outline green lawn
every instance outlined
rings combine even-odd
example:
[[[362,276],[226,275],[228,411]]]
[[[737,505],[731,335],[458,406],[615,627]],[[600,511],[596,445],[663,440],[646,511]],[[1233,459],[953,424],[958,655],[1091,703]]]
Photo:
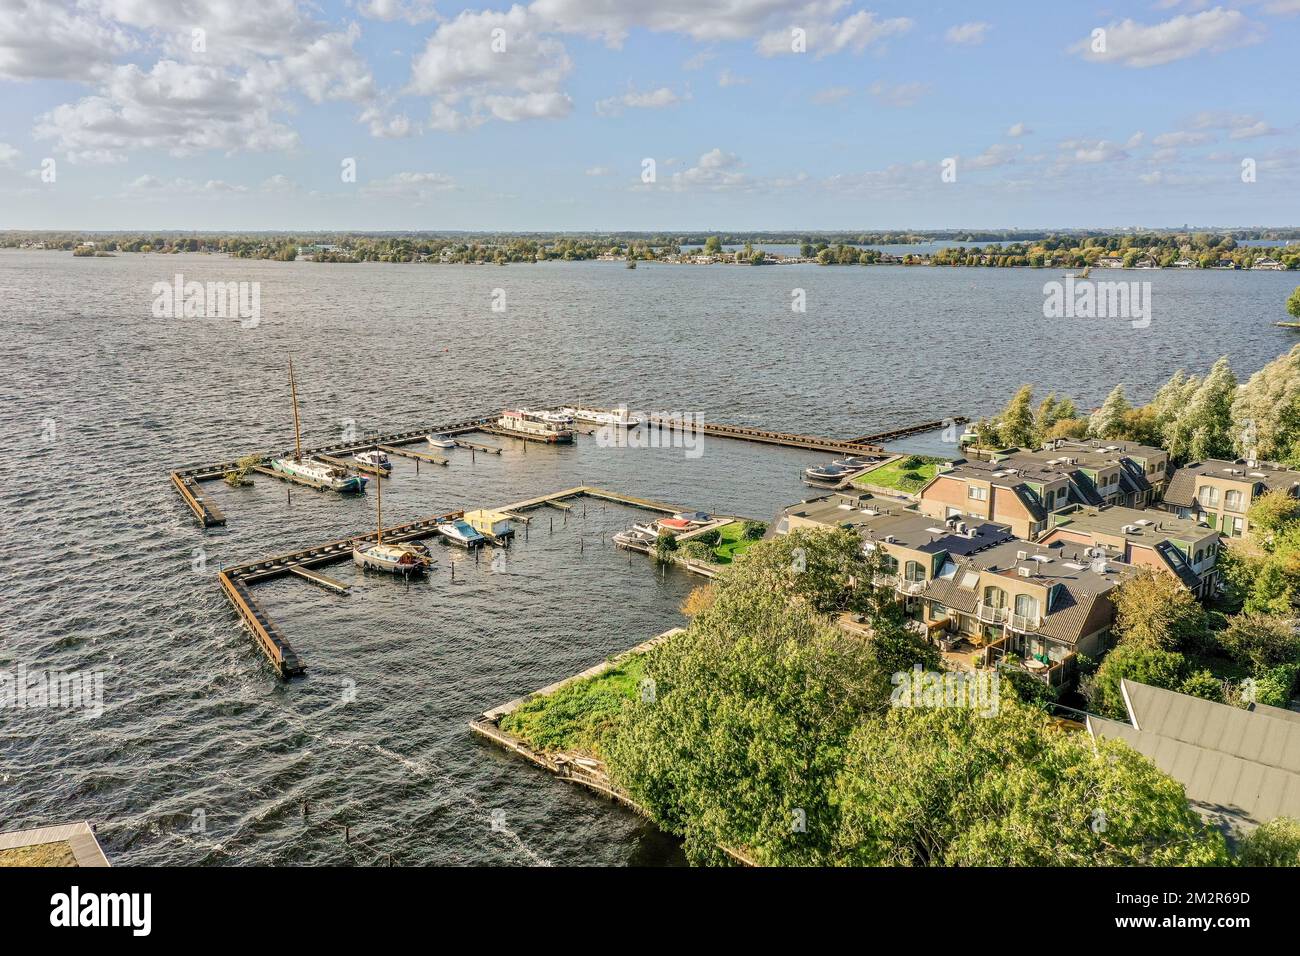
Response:
[[[501,729],[525,741],[535,748],[548,751],[577,751],[601,756],[601,743],[611,731],[624,704],[635,699],[645,669],[645,654],[636,654],[598,676],[574,682],[549,695],[533,699],[500,720]]]
[[[909,460],[906,456],[867,472],[853,480],[853,484],[857,486],[874,485],[889,488],[907,494],[915,493],[937,474],[939,466],[945,459],[916,456],[922,462],[914,468],[905,469],[901,466]]]
[[[713,550],[720,564],[729,564],[739,555],[756,543],[756,539],[746,539],[742,537],[744,522],[736,521],[723,526],[719,530],[721,538]]]

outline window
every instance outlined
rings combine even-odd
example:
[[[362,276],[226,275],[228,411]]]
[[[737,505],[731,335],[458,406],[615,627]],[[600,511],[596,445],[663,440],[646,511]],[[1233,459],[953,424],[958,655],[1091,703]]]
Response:
[[[1230,490],[1225,493],[1224,500],[1225,506],[1228,510],[1239,511],[1243,511],[1243,495],[1241,491],[1237,490]]]
[[[1198,500],[1203,507],[1212,508],[1217,508],[1219,504],[1219,490],[1212,486],[1201,486],[1198,491]]]
[[[1203,549],[1197,549],[1194,556],[1193,563],[1199,565],[1202,561],[1205,555]]]
[[[898,570],[898,563],[897,559],[887,553],[882,554],[881,569],[881,573],[886,574],[896,574]]]
[[[1244,529],[1244,519],[1240,517],[1231,518],[1230,531],[1230,537],[1242,537]]]
[[[968,496],[970,499],[983,501],[987,500],[988,494],[988,488],[973,486],[968,487]]]
[[[1007,603],[1007,593],[1002,589],[992,586],[987,586],[984,590],[984,596],[983,603],[989,607],[998,609],[1005,608]]]
[[[907,581],[925,581],[925,569],[918,561],[910,560],[906,562],[904,576]]]
[[[1037,621],[1039,613],[1039,602],[1037,598],[1026,594],[1019,594],[1015,597],[1014,608],[1015,614],[1031,621]]]

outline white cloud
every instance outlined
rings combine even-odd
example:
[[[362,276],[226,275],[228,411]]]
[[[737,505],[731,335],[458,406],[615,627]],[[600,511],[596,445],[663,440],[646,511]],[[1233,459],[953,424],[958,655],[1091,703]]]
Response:
[[[414,24],[434,19],[438,16],[434,3],[430,0],[360,0],[356,8],[362,16],[388,22],[399,20]]]
[[[1191,15],[1181,15],[1153,25],[1140,24],[1130,19],[1112,23],[1104,28],[1104,46],[1097,48],[1098,41],[1089,36],[1068,49],[1094,62],[1113,62],[1139,68],[1166,64],[1204,52],[1215,53],[1254,42],[1261,38],[1262,30],[1239,11],[1216,8]]]
[[[690,98],[689,92],[680,94],[668,87],[661,87],[651,91],[639,91],[632,89],[621,95],[600,100],[596,104],[596,112],[602,116],[612,117],[621,115],[625,109],[662,109],[676,106]]]
[[[508,121],[532,118],[554,118],[569,115],[573,102],[560,87],[573,65],[562,43],[542,33],[539,19],[523,7],[515,6],[506,11],[464,12],[453,20],[441,24],[414,61],[407,91],[432,97],[430,122],[433,129],[452,130],[469,128],[493,118]]]
[[[668,187],[675,190],[702,189],[717,191],[740,188],[750,185],[750,179],[741,170],[744,165],[736,154],[726,152],[719,148],[714,148],[700,157],[696,165],[681,172],[672,174],[667,183]]]
[[[749,39],[777,26],[825,19],[847,5],[850,0],[724,0],[718,3],[701,3],[696,0],[652,0],[646,3],[627,0],[536,0],[529,9],[537,16],[552,23],[560,31],[602,38],[611,46],[620,46],[633,28],[640,28],[655,32],[679,33],[701,41]]]
[[[972,158],[961,160],[959,165],[973,169],[984,169],[997,167],[1013,163],[1023,148],[1021,144],[1014,144],[998,143],[990,146],[983,152]]]
[[[806,31],[806,49],[819,58],[849,50],[859,55],[869,47],[879,47],[884,39],[908,32],[915,23],[907,18],[876,19],[875,14],[867,11],[859,11],[838,22],[822,20],[797,27]],[[766,32],[758,42],[758,52],[765,56],[794,54],[790,27]]]
[[[125,185],[127,193],[133,196],[145,198],[151,197],[162,198],[179,195],[194,197],[207,196],[211,197],[249,192],[247,187],[229,183],[223,180],[212,179],[201,183],[184,177],[165,179],[149,174],[143,174]]]
[[[591,177],[602,177],[611,175],[612,171],[609,167],[601,166],[594,166],[588,168],[584,171],[584,175]]]
[[[89,80],[109,67],[115,57],[130,51],[137,46],[136,42],[116,24],[106,22],[79,5],[75,10],[44,0],[5,0],[3,13],[0,17],[0,78],[21,80],[44,79]]]
[[[852,95],[853,89],[847,86],[835,86],[816,91],[811,98],[812,102],[817,105],[826,105],[834,103],[846,98]]]
[[[1213,142],[1215,138],[1212,133],[1201,131],[1176,131],[1156,135],[1151,142],[1158,147],[1178,147],[1197,146]]]
[[[1024,122],[1017,122],[1008,128],[1006,135],[1014,138],[1018,138],[1027,135],[1032,134],[1033,130],[1027,126]]]
[[[1196,129],[1207,129],[1225,131],[1230,140],[1248,139],[1262,136],[1279,134],[1282,132],[1253,114],[1234,114],[1225,112],[1203,111],[1191,117],[1190,125]]]
[[[751,81],[748,77],[735,74],[729,69],[725,68],[718,73],[717,82],[719,86],[725,88],[748,85]]]
[[[1118,144],[1104,139],[1099,140],[1081,139],[1076,138],[1062,141],[1059,146],[1062,151],[1059,161],[1066,164],[1094,164],[1127,159],[1129,155],[1125,148]]]
[[[13,167],[15,161],[20,154],[19,150],[11,145],[6,143],[0,142],[0,167]]]
[[[991,24],[976,21],[957,25],[948,29],[945,34],[945,39],[949,44],[966,45],[980,45],[985,39]]]
[[[931,90],[927,83],[913,82],[898,84],[889,84],[882,81],[876,81],[869,88],[870,95],[887,106],[906,108],[914,105]]]
[[[384,178],[370,181],[360,189],[361,195],[368,198],[383,199],[397,199],[420,205],[439,194],[456,188],[454,180],[445,174],[432,172],[400,172]]]
[[[131,150],[165,151],[178,157],[206,150],[259,151],[290,149],[298,143],[296,132],[270,118],[275,98],[246,79],[242,83],[221,68],[162,60],[147,72],[132,64],[116,67],[107,75],[101,92],[70,104],[61,105],[37,118],[33,137],[50,140],[73,161],[90,162],[120,161]]]

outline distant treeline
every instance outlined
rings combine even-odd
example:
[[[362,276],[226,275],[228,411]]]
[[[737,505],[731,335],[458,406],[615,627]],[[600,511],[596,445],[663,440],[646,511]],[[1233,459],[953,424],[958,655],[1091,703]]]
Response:
[[[800,255],[828,265],[903,261],[907,264],[1012,267],[1086,267],[1118,259],[1125,265],[1252,268],[1262,258],[1274,259],[1281,268],[1300,269],[1300,229],[1255,229],[1221,231],[1109,231],[1069,230],[1046,233],[1017,231],[925,231],[858,233],[794,233],[772,232],[696,234],[604,233],[353,233],[17,232],[0,233],[0,246],[78,251],[82,254],[207,252],[242,258],[286,260],[305,258],[328,262],[412,262],[501,263],[624,257],[643,260],[676,259],[685,253],[717,255],[726,247],[742,247],[741,261],[764,261],[757,253],[765,245],[797,246]],[[938,242],[956,243],[946,249],[885,256],[867,247]],[[1266,245],[1242,245],[1248,241],[1265,241]]]

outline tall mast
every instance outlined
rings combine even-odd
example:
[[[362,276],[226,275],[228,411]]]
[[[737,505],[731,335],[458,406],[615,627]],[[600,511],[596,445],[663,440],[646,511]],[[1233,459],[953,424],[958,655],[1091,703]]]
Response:
[[[302,456],[301,452],[300,427],[298,411],[296,399],[296,387],[293,369],[292,359],[290,357],[289,362],[289,373],[295,434],[295,461],[300,461]]]
[[[378,466],[378,446],[376,445],[374,451],[375,474],[377,510],[377,535],[376,546],[382,544],[382,477],[380,473],[381,469]]]

